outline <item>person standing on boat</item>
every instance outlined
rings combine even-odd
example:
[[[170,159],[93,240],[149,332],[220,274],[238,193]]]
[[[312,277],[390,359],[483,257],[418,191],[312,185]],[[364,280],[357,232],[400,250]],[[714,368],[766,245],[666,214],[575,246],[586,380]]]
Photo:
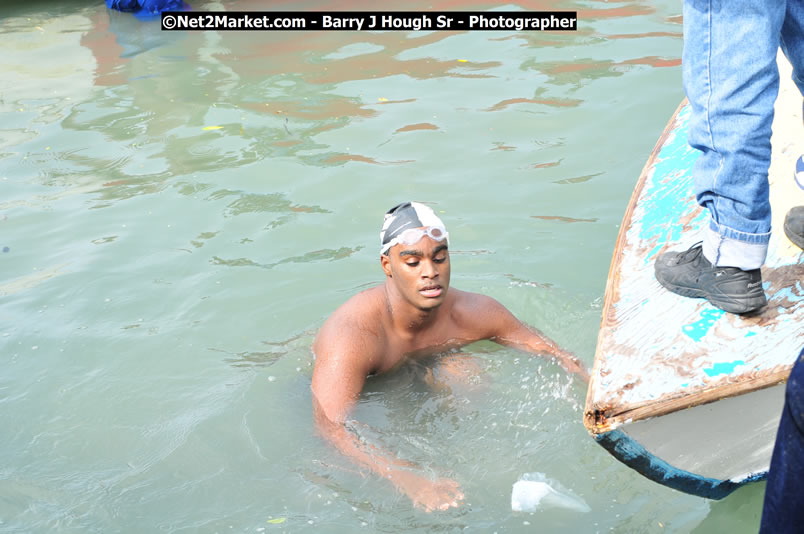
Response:
[[[397,369],[406,361],[441,353],[480,340],[488,339],[507,346],[555,358],[564,368],[588,381],[588,373],[579,360],[543,335],[519,321],[501,304],[490,297],[450,288],[449,238],[445,226],[432,209],[420,203],[407,202],[396,206],[386,213],[381,233],[380,263],[385,275],[384,283],[353,296],[327,319],[314,340],[313,349],[316,358],[311,387],[315,422],[320,432],[341,452],[360,465],[387,479],[419,507],[429,512],[458,506],[463,497],[457,482],[446,477],[433,480],[408,462],[363,443],[346,425],[348,414],[357,401],[367,377]]]
[[[690,145],[701,152],[692,169],[697,202],[708,210],[709,222],[704,232],[703,241],[684,252],[665,252],[655,262],[655,277],[668,290],[687,297],[705,297],[716,307],[732,313],[747,313],[763,307],[767,301],[763,289],[760,268],[765,263],[771,231],[768,173],[771,157],[771,125],[780,81],[776,58],[780,45],[793,67],[793,80],[804,95],[804,0],[782,0],[774,2],[758,2],[751,0],[685,0],[683,10],[684,44],[682,63],[684,88],[693,110],[688,135]],[[801,228],[802,211],[794,211],[787,215],[792,233]]]

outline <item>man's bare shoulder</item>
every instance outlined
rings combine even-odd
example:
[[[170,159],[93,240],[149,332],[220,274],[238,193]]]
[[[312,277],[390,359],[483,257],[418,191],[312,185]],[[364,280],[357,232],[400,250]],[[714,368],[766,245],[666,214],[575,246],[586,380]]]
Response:
[[[489,338],[495,336],[503,324],[516,320],[511,312],[495,298],[482,294],[452,289],[449,290],[455,292],[455,300],[451,310],[451,316],[456,324],[463,328],[468,329],[476,338]]]
[[[385,338],[384,321],[386,315],[384,294],[382,286],[378,286],[363,291],[353,296],[334,311],[321,327],[313,344],[313,349],[317,357],[336,352],[347,351],[354,354],[360,346],[359,352],[370,352],[377,347],[382,345]]]
[[[368,318],[374,318],[376,322],[380,320],[379,314],[385,312],[385,302],[383,286],[376,286],[360,292],[351,297],[334,311],[325,323],[333,322],[337,323],[341,326],[358,326]]]
[[[452,308],[452,312],[469,317],[481,317],[490,312],[497,312],[501,310],[508,311],[500,302],[490,296],[451,288],[450,291],[454,293],[455,300]]]

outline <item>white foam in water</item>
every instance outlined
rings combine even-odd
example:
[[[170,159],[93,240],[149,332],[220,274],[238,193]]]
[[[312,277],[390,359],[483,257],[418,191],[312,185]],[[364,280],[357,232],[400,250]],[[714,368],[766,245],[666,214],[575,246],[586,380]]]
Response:
[[[532,512],[540,509],[551,508],[562,508],[585,513],[591,510],[587,504],[570,490],[562,487],[558,482],[550,480],[543,473],[526,473],[514,484],[511,499],[512,511]]]

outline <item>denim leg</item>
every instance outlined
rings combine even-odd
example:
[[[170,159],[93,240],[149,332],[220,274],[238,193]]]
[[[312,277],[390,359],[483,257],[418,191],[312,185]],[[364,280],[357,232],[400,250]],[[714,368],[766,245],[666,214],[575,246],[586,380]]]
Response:
[[[704,236],[704,255],[715,265],[739,267],[746,270],[760,267],[765,261],[771,228],[768,175],[771,153],[770,137],[774,102],[778,93],[779,79],[776,58],[786,8],[784,0],[761,2],[746,0],[684,0],[683,86],[693,109],[689,130],[689,144],[702,152],[692,169],[697,202],[709,210],[710,222]]]
[[[785,401],[773,453],[766,488],[760,530],[760,534],[783,534],[801,532],[804,521],[804,507],[801,502],[804,491],[804,409],[804,351],[803,349],[787,381]]]

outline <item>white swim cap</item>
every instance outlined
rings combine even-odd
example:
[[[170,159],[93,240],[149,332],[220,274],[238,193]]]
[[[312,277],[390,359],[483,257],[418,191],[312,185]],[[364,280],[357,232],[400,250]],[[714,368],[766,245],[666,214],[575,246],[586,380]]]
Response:
[[[438,241],[448,239],[448,234],[443,223],[430,207],[416,202],[405,202],[391,208],[385,215],[380,237],[381,245],[381,254],[387,253],[390,248],[397,244],[402,233],[408,230],[419,228],[428,229],[418,237],[417,241],[425,234]]]

